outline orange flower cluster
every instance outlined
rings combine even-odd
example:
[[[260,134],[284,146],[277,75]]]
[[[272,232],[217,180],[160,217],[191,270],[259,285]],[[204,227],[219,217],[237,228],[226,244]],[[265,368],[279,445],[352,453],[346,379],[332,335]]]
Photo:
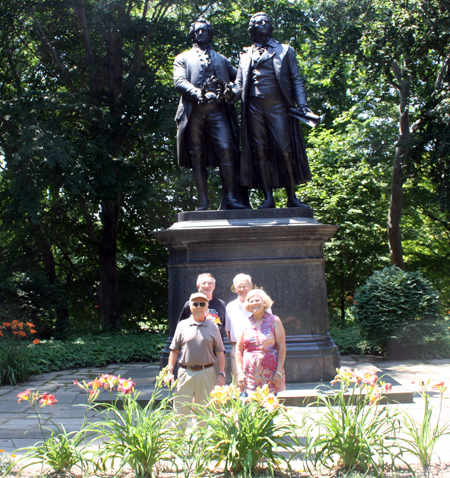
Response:
[[[19,337],[28,338],[28,334],[36,334],[36,332],[34,324],[30,322],[26,322],[24,323],[17,320],[14,320],[10,322],[2,322],[2,325],[0,325],[0,337],[4,337],[8,335],[14,337],[21,338]],[[37,344],[40,342],[37,338],[32,342]]]
[[[19,404],[22,400],[26,400],[30,403],[30,407],[34,409],[35,405],[39,402],[41,407],[42,408],[47,405],[53,406],[57,401],[54,395],[50,394],[46,392],[40,393],[39,390],[33,392],[29,389],[23,392],[22,392],[17,395]]]
[[[416,385],[420,390],[421,393],[426,393],[427,388],[430,383],[430,379],[429,379],[425,381],[419,379],[415,379],[412,381],[412,385]],[[442,394],[447,390],[447,386],[445,386],[445,382],[441,381],[431,385],[432,390],[437,390]]]
[[[117,388],[117,391],[126,394],[131,393],[136,385],[131,379],[123,379],[119,376],[104,374],[90,382],[84,382],[80,383],[75,379],[73,383],[88,393],[88,401],[90,402],[96,400],[102,388],[103,388],[111,392]]]
[[[256,391],[252,392],[249,392],[249,399],[260,403],[261,406],[268,409],[270,411],[274,410],[280,407],[285,408],[280,403],[277,397],[272,393],[270,391],[268,384],[266,384],[262,387],[257,387]]]
[[[262,407],[272,411],[280,407],[285,408],[280,403],[277,397],[269,391],[269,387],[267,384],[262,387],[257,387],[256,391],[249,392],[248,397],[242,398],[246,402],[258,402]],[[233,399],[240,399],[240,393],[238,388],[234,385],[229,385],[221,387],[216,386],[211,393],[211,399],[210,404],[224,404]]]
[[[239,398],[240,393],[238,389],[235,385],[231,385],[227,386],[216,386],[212,391],[210,395],[211,397],[211,403],[217,403],[224,404],[231,399],[235,398]]]
[[[369,398],[369,404],[371,405],[378,402],[380,399],[392,389],[392,384],[383,382],[379,379],[376,371],[369,369],[354,370],[343,368],[341,369],[336,369],[337,374],[331,384],[341,383],[344,388],[348,388],[351,383],[354,383],[356,387],[363,389]]]

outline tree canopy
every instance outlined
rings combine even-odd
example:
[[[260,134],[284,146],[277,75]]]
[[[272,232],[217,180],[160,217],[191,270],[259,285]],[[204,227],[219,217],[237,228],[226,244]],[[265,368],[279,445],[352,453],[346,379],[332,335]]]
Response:
[[[343,321],[355,290],[376,270],[401,259],[405,268],[428,273],[445,304],[450,305],[449,194],[449,117],[450,7],[441,0],[366,0],[341,0],[221,1],[212,3],[139,0],[21,0],[0,4],[0,203],[0,257],[0,311],[5,317],[28,314],[46,335],[63,334],[75,326],[132,327],[144,321],[153,326],[166,321],[167,253],[151,236],[151,231],[171,226],[176,211],[193,209],[195,192],[190,172],[180,170],[176,162],[174,117],[178,98],[172,84],[172,63],[175,55],[190,47],[188,25],[201,15],[211,21],[215,30],[214,47],[237,65],[242,48],[251,44],[247,30],[249,17],[257,11],[266,11],[274,19],[274,38],[293,45],[307,83],[309,103],[324,118],[319,128],[304,130],[314,181],[298,190],[320,221],[340,225],[340,230],[326,248],[329,297]],[[219,175],[213,172],[210,181],[219,203]]]

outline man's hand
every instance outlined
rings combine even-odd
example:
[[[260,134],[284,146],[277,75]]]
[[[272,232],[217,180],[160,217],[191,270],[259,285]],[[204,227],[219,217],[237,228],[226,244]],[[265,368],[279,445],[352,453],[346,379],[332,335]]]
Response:
[[[195,95],[197,100],[197,104],[199,104],[203,103],[204,99],[202,95],[202,91],[201,89],[197,89],[195,92]]]
[[[220,386],[224,386],[225,384],[225,379],[224,375],[220,374],[219,374],[216,381],[216,385]]]
[[[213,92],[207,92],[205,95],[205,100],[209,103],[210,103],[218,99],[217,95]]]
[[[235,97],[233,90],[231,88],[227,88],[224,92],[224,99],[226,100],[230,100],[234,99],[234,95]]]
[[[304,106],[300,106],[299,109],[302,113],[306,115],[307,113],[311,113],[314,114],[308,105],[302,105]]]
[[[167,373],[166,378],[168,382],[169,383],[173,383],[174,381],[174,376],[172,371],[170,370],[168,370]]]

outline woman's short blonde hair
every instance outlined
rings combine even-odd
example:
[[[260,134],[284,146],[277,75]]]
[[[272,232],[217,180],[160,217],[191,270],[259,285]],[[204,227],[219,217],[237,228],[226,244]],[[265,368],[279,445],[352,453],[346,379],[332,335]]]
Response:
[[[256,295],[260,296],[261,299],[263,304],[264,310],[268,310],[267,309],[273,306],[273,300],[261,289],[253,289],[248,293],[245,301],[243,305],[244,309],[249,312],[252,312],[249,308],[249,304],[248,303],[250,298]]]

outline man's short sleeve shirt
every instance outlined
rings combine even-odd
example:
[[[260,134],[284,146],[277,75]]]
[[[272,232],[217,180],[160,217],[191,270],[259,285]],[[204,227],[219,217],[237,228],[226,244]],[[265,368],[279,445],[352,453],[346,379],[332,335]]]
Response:
[[[182,364],[187,366],[202,365],[207,365],[215,362],[217,352],[224,352],[223,342],[217,325],[206,319],[200,323],[196,322],[192,316],[189,319],[183,320],[178,324],[171,344],[170,349],[179,351],[178,361]]]

